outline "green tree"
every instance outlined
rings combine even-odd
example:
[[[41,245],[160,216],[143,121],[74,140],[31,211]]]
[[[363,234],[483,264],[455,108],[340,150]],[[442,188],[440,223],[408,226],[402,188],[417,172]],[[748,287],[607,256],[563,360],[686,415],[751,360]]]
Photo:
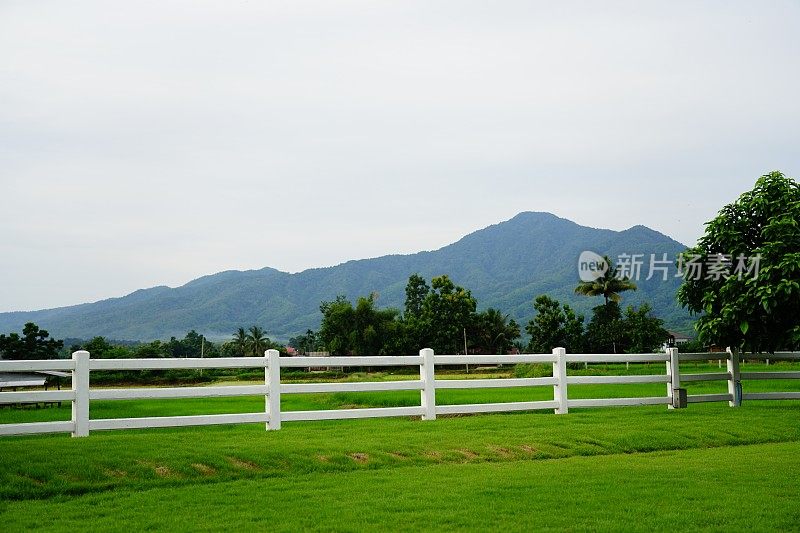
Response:
[[[592,317],[586,329],[586,339],[590,352],[597,353],[622,353],[628,344],[625,325],[622,319],[622,312],[619,305],[616,301],[611,300],[605,304],[594,307]]]
[[[424,300],[430,292],[430,288],[425,279],[415,273],[410,276],[407,284],[405,290],[406,297],[405,302],[405,317],[418,317],[422,312]]]
[[[300,354],[306,354],[309,352],[317,351],[319,341],[316,333],[309,328],[304,335],[300,335],[289,339],[288,345],[294,347]]]
[[[625,312],[623,320],[624,336],[628,342],[626,351],[629,353],[648,353],[656,351],[668,337],[670,335],[663,326],[663,321],[652,314],[652,308],[649,303],[645,303],[640,306],[638,310],[632,306],[628,306]]]
[[[780,349],[792,349],[800,346],[800,187],[796,181],[776,171],[758,178],[753,189],[741,195],[738,200],[722,208],[714,219],[707,223],[705,233],[694,247],[687,250],[682,256],[681,262],[685,267],[691,259],[707,266],[729,261],[731,272],[718,276],[719,269],[707,268],[703,276],[690,275],[688,269],[678,293],[678,301],[693,313],[701,314],[696,325],[700,340],[706,344],[737,347],[743,350],[773,352]]]
[[[405,304],[405,312],[402,318],[404,329],[404,336],[408,345],[409,351],[412,353],[430,345],[429,333],[431,329],[428,318],[424,314],[424,303],[427,297],[430,292],[430,288],[424,279],[417,274],[412,274],[409,278],[405,290],[406,297]]]
[[[423,302],[421,315],[426,332],[425,337],[430,343],[430,348],[439,353],[459,353],[463,348],[463,340],[464,330],[472,324],[476,312],[477,302],[472,296],[470,291],[454,284],[446,274],[432,279],[430,291]]]
[[[327,350],[333,355],[349,355],[351,350],[351,334],[354,317],[354,310],[351,302],[342,295],[338,295],[335,300],[322,302],[320,308],[322,318],[319,335]]]
[[[135,356],[139,358],[162,358],[171,357],[166,344],[161,341],[157,340],[149,343],[142,344],[136,347],[135,352]]]
[[[266,332],[261,328],[254,325],[249,328],[247,336],[247,346],[250,355],[258,357],[259,356],[263,356],[265,351],[271,344],[270,339],[266,336]]]
[[[234,352],[237,356],[242,357],[246,356],[248,351],[249,342],[247,333],[244,328],[241,327],[240,326],[234,334],[231,342],[234,348]]]
[[[136,352],[127,346],[113,343],[101,336],[97,336],[92,339],[83,345],[82,349],[89,351],[92,358],[119,359],[132,358]]]
[[[342,295],[331,302],[323,302],[320,308],[323,315],[319,335],[328,350],[335,355],[398,355],[404,344],[402,323],[398,320],[399,312],[394,309],[378,309],[375,304],[375,295],[358,298],[355,306]]]
[[[35,323],[29,322],[24,325],[21,337],[18,333],[11,333],[7,336],[4,334],[0,335],[0,358],[5,359],[21,360],[40,359],[53,359],[58,357],[58,353],[63,347],[63,341],[50,338],[48,331],[39,328]]]
[[[89,351],[91,357],[96,358],[106,358],[106,354],[112,350],[113,348],[112,344],[107,341],[103,336],[96,336],[83,345],[82,349],[88,351]]]
[[[621,300],[620,293],[630,290],[637,290],[637,285],[626,277],[620,275],[619,266],[613,264],[609,257],[605,255],[604,260],[608,267],[602,276],[590,282],[584,281],[580,281],[578,285],[575,289],[575,293],[590,297],[599,296],[603,296],[606,306],[611,302],[618,302]]]
[[[514,341],[520,337],[520,327],[514,320],[503,314],[497,309],[490,308],[485,311],[477,314],[474,321],[473,336],[473,343],[481,348],[485,351],[491,354],[505,354],[514,348]]]
[[[550,353],[555,347],[564,347],[569,353],[579,353],[583,351],[584,345],[584,316],[576,314],[571,307],[545,295],[539,295],[534,302],[534,308],[537,314],[526,325],[526,331],[531,337],[527,350],[533,353]]]

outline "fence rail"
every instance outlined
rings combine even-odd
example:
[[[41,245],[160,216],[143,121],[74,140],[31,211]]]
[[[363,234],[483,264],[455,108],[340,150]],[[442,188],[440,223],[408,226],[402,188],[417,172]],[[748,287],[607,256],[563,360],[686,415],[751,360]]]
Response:
[[[438,415],[547,410],[564,415],[571,408],[648,405],[666,405],[670,408],[680,407],[681,382],[726,381],[728,393],[688,395],[685,403],[728,402],[732,406],[739,406],[742,400],[800,399],[800,392],[776,392],[742,393],[740,380],[800,379],[800,372],[739,372],[739,353],[729,350],[723,353],[678,353],[677,348],[667,348],[665,353],[612,355],[604,354],[567,354],[561,347],[548,354],[488,355],[435,355],[431,349],[424,349],[416,356],[386,357],[312,357],[280,358],[276,350],[268,350],[263,358],[92,359],[87,351],[78,351],[68,360],[0,361],[0,371],[13,372],[48,371],[71,371],[73,389],[62,391],[40,391],[0,392],[0,404],[69,401],[72,405],[71,421],[0,424],[0,435],[71,432],[73,436],[87,436],[90,431],[143,428],[176,427],[220,424],[265,423],[268,430],[280,429],[282,421],[325,420],[404,416],[419,416],[424,420],[433,420]],[[265,396],[264,412],[251,413],[104,419],[89,419],[90,401],[112,400],[233,397],[231,396]],[[265,374],[264,384],[222,386],[100,389],[90,387],[90,372],[95,371],[116,371],[263,367]],[[420,391],[420,406],[302,411],[280,411],[281,394],[360,392],[367,391]],[[280,383],[280,368],[355,367],[419,367],[420,379],[402,381],[327,383]],[[475,389],[508,387],[553,387],[553,400],[448,405],[436,405],[436,389]],[[435,366],[474,364],[516,364],[521,363],[553,364],[553,377],[488,379],[442,379],[436,377]],[[569,399],[568,385],[603,384],[636,384],[661,383],[666,385],[665,396]],[[567,363],[621,363],[665,363],[665,374],[613,376],[568,375]],[[680,361],[726,360],[726,372],[680,374]],[[800,353],[780,352],[775,354],[747,354],[746,359],[800,360]]]

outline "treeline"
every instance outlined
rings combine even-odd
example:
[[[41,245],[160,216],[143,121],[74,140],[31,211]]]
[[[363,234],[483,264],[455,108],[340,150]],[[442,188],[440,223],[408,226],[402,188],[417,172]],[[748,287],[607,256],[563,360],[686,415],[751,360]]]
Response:
[[[219,343],[215,343],[193,330],[189,331],[183,339],[172,338],[168,341],[157,340],[132,346],[113,343],[102,337],[96,337],[81,345],[73,345],[70,349],[70,353],[81,349],[89,351],[93,358],[113,358],[117,359],[132,358],[172,358],[203,357],[207,358],[226,357],[263,356],[265,349],[276,349],[282,352],[286,352],[285,346],[270,340],[263,329],[257,326],[252,326],[246,332],[244,328],[239,328],[230,341]]]
[[[436,353],[465,354],[524,352],[545,353],[556,347],[564,347],[571,353],[640,353],[654,351],[669,338],[662,321],[654,316],[648,303],[636,308],[629,306],[623,311],[619,304],[619,292],[635,289],[635,284],[623,278],[616,280],[617,270],[610,268],[608,277],[593,284],[580,284],[575,291],[588,296],[604,296],[605,303],[595,307],[588,323],[569,306],[544,295],[538,296],[533,303],[535,315],[523,328],[530,336],[529,342],[523,344],[521,326],[502,311],[491,308],[478,313],[477,302],[470,290],[456,285],[445,275],[433,278],[430,283],[415,273],[407,282],[404,310],[376,307],[377,295],[358,297],[355,304],[343,296],[321,304],[322,322],[318,332],[310,330],[304,335],[291,339],[288,344],[302,353],[325,350],[334,355],[398,355],[415,353],[423,347],[433,348]]]
[[[45,359],[68,358],[75,351],[88,350],[93,358],[121,359],[134,358],[240,357],[245,356],[263,356],[266,349],[276,349],[286,355],[286,347],[269,339],[263,329],[257,326],[252,326],[247,330],[239,328],[230,341],[219,343],[212,342],[194,330],[189,331],[183,339],[172,338],[168,341],[157,340],[150,342],[113,341],[99,335],[85,342],[78,339],[68,339],[68,345],[62,340],[53,339],[46,330],[42,330],[35,323],[26,323],[21,334],[14,333],[0,335],[0,359]]]

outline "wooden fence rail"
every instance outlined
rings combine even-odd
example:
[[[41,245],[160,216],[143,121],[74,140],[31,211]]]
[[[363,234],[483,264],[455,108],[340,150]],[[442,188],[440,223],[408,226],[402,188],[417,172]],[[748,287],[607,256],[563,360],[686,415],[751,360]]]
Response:
[[[99,430],[251,423],[264,423],[268,430],[279,430],[283,421],[322,420],[403,416],[419,416],[424,420],[433,420],[439,415],[540,410],[553,410],[558,414],[567,414],[570,408],[646,405],[666,405],[670,408],[680,407],[681,382],[726,381],[728,393],[691,395],[686,397],[686,403],[727,401],[731,406],[739,406],[742,400],[800,399],[799,392],[766,392],[741,394],[741,380],[800,379],[800,372],[739,372],[739,354],[730,350],[723,354],[680,354],[676,348],[667,348],[664,353],[611,355],[605,354],[567,354],[563,348],[555,348],[551,354],[487,355],[435,355],[432,349],[423,349],[417,356],[383,357],[303,357],[281,358],[276,350],[267,350],[264,357],[157,359],[92,359],[87,351],[78,351],[68,360],[0,361],[0,372],[59,371],[72,372],[72,389],[63,391],[0,392],[0,404],[63,401],[72,402],[71,421],[9,424],[0,424],[0,435],[69,432],[77,438]],[[104,419],[90,419],[89,402],[99,400],[202,398],[264,395],[265,411],[253,413]],[[264,384],[226,386],[95,389],[90,387],[90,372],[95,371],[193,369],[209,368],[264,368]],[[281,411],[280,398],[282,394],[302,394],[365,391],[420,391],[419,406],[301,411]],[[349,367],[354,366],[419,367],[419,380],[400,381],[332,383],[281,383],[281,368],[332,367]],[[474,389],[508,387],[553,387],[552,400],[449,405],[436,405],[436,389]],[[493,364],[517,364],[522,363],[552,364],[552,377],[492,379],[436,379],[436,365]],[[665,396],[569,399],[568,385],[601,384],[636,384],[640,383],[665,383]],[[568,375],[568,363],[621,363],[665,363],[665,374],[614,376]],[[723,359],[727,362],[727,372],[681,374],[679,362]],[[800,360],[799,353],[781,352],[775,354],[747,355],[747,359]]]

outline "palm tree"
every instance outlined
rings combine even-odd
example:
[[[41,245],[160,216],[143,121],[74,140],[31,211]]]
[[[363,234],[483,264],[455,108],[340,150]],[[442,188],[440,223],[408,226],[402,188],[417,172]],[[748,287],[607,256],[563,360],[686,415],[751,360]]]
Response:
[[[608,256],[604,256],[604,260],[609,267],[602,276],[590,282],[584,281],[580,281],[578,285],[575,289],[575,293],[587,296],[603,296],[607,306],[609,301],[618,302],[621,300],[619,293],[631,290],[637,290],[636,284],[626,277],[619,277],[619,267],[614,265],[611,269],[612,263]]]
[[[513,319],[509,319],[509,315],[504,315],[499,311],[493,308],[489,308],[484,312],[478,315],[479,342],[483,343],[482,347],[492,354],[504,354],[513,347],[513,341],[520,336],[520,332],[519,327]]]
[[[233,337],[232,342],[236,348],[237,353],[241,356],[245,356],[248,348],[248,336],[244,328],[239,327]]]
[[[264,351],[268,345],[269,341],[264,330],[257,326],[251,326],[247,335],[247,345],[253,356],[258,356],[263,355]]]

